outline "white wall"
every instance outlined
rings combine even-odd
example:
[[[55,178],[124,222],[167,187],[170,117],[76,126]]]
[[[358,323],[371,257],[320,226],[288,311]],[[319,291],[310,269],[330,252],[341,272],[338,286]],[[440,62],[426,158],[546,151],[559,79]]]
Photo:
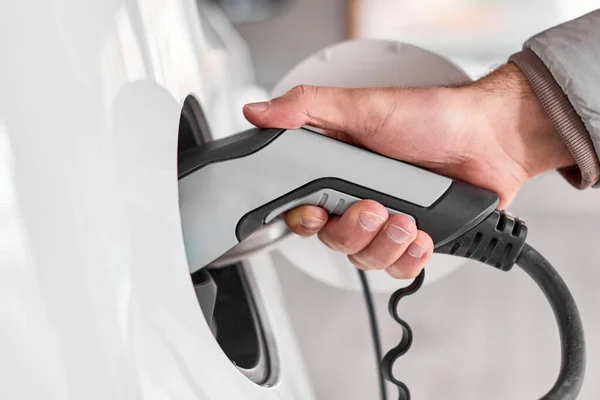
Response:
[[[323,48],[344,39],[345,35],[345,18],[344,11],[346,0],[295,0],[277,16],[265,22],[240,24],[236,26],[249,45],[255,65],[258,83],[270,89],[291,68],[306,57]]]

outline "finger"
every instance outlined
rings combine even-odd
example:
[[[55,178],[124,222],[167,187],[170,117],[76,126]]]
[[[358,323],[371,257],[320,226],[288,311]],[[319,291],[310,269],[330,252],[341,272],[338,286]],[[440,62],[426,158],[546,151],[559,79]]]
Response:
[[[246,118],[252,123],[261,127],[296,129],[305,125],[309,125],[331,131],[345,132],[355,137],[367,135],[381,127],[392,113],[396,104],[394,93],[403,89],[391,88],[369,88],[351,89],[301,85],[295,87],[283,95],[268,102],[253,103],[245,105],[243,111]]]
[[[385,269],[389,267],[402,256],[417,235],[417,228],[413,219],[406,215],[400,214],[394,214],[389,216],[388,221],[369,245],[359,252],[349,256],[350,261],[354,264],[363,268],[372,269]]]
[[[320,207],[308,205],[303,205],[289,211],[284,214],[284,220],[292,232],[305,237],[311,236],[319,232],[320,229],[324,227],[328,219],[328,215],[327,211]]]
[[[420,272],[430,258],[433,251],[433,242],[429,235],[422,231],[418,231],[416,238],[408,247],[406,252],[394,263],[388,268],[386,270],[391,276],[400,279],[406,279],[415,278]]]
[[[373,239],[386,221],[388,213],[385,207],[375,201],[369,200],[363,200],[355,203],[347,209],[341,217],[330,217],[329,221],[319,233],[319,237],[326,245],[335,250],[348,254],[353,254],[365,248]]]

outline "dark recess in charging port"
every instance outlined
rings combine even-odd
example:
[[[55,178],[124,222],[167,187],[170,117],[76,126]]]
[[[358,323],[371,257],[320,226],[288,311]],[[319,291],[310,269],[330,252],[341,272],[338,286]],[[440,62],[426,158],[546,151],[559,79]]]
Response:
[[[203,269],[193,274],[192,278],[200,304],[203,309],[214,310],[212,314],[207,319],[220,346],[231,361],[242,370],[248,372],[253,370],[252,376],[257,383],[261,383],[266,380],[269,368],[259,367],[260,358],[266,356],[264,347],[264,339],[254,300],[242,264],[222,268],[207,270]],[[205,297],[207,280],[212,281],[217,290],[217,294],[214,299],[214,306],[211,306],[211,300]]]
[[[189,95],[184,102],[181,113],[179,126],[178,147],[178,155],[182,154],[185,151],[200,145],[210,140],[212,135],[205,115],[197,100],[191,95]]]

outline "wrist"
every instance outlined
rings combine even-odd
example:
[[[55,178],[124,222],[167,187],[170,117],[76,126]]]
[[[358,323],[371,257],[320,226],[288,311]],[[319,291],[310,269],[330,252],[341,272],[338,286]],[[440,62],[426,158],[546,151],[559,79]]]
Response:
[[[552,121],[546,113],[542,105],[518,67],[510,63],[505,65],[468,87],[470,94],[477,103],[483,117],[500,149],[511,159],[521,167],[527,179],[544,172],[576,164],[574,159],[556,130]]]

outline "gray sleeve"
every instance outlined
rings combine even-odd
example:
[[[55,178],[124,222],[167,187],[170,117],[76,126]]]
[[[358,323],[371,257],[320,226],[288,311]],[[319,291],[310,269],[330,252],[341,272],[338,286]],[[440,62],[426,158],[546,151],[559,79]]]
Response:
[[[509,61],[515,63],[524,74],[552,120],[558,132],[573,155],[577,165],[561,171],[566,178],[577,187],[583,188],[600,183],[600,17],[600,9],[540,33],[530,39],[525,43],[523,51],[512,56]]]

